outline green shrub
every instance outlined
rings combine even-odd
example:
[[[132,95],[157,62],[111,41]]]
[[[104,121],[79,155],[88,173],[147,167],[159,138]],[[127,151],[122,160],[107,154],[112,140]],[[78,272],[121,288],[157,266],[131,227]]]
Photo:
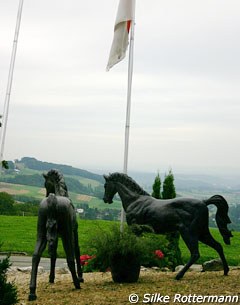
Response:
[[[119,226],[113,225],[110,229],[106,230],[100,229],[90,238],[89,246],[89,250],[92,255],[94,255],[93,259],[89,261],[87,269],[89,270],[90,266],[94,270],[106,271],[114,260],[114,258],[120,255],[126,257],[130,257],[134,256],[136,261],[140,261],[144,250],[143,249],[141,239],[134,234],[127,225],[121,233]]]
[[[142,261],[144,266],[152,267],[156,266],[161,268],[166,267],[174,271],[176,266],[182,264],[181,252],[178,245],[179,239],[179,232],[174,233],[170,233],[163,235],[155,234],[151,226],[145,225],[137,225],[135,224],[131,226],[132,230],[137,236],[141,236],[144,241],[143,244],[146,249],[143,256]]]
[[[173,270],[176,264],[172,249],[169,248],[169,242],[165,235],[157,235],[153,233],[143,233],[142,229],[135,226],[133,232],[131,227],[125,226],[122,234],[118,225],[116,225],[106,230],[100,229],[94,232],[94,236],[90,237],[88,246],[87,247],[89,255],[92,256],[83,267],[84,272],[101,271],[105,271],[109,268],[111,259],[116,255],[120,254],[130,258],[134,255],[136,261],[139,261],[141,265],[148,267],[153,267],[155,266],[160,268],[167,267]],[[147,228],[143,228],[146,230],[152,232]],[[137,232],[139,236],[135,236]],[[126,264],[128,263],[126,259]]]
[[[10,266],[9,257],[5,257],[7,258],[0,260],[0,304],[5,305],[13,305],[17,303],[18,302],[17,291],[16,287],[12,283],[8,283],[6,274],[7,270]]]

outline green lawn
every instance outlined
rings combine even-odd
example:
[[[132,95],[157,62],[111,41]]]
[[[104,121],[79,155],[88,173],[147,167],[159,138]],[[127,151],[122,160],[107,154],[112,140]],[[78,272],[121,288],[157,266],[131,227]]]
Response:
[[[3,244],[0,251],[9,251],[16,252],[14,251],[27,252],[30,256],[33,252],[36,239],[36,231],[37,217],[7,216],[0,215],[0,240]],[[109,228],[116,222],[99,220],[79,220],[79,240],[82,254],[86,253],[89,239],[92,234],[99,228]],[[231,246],[224,245],[221,235],[217,229],[211,229],[213,236],[223,245],[225,254],[229,265],[240,265],[240,232],[233,232],[234,238],[233,236]],[[201,257],[197,263],[201,263],[209,259],[218,258],[218,254],[214,250],[207,246],[200,243],[200,251]],[[189,257],[189,252],[182,240],[180,240],[180,248],[182,252],[183,259],[186,263]],[[60,241],[58,250],[58,254],[60,257],[64,257],[64,252]],[[45,251],[44,255],[46,256],[47,252]]]
[[[30,255],[33,253],[36,240],[37,217],[7,216],[0,215],[0,242],[3,244],[0,251],[25,252]],[[114,223],[109,221],[96,220],[79,220],[79,242],[81,247],[81,251],[83,254],[86,250],[89,238],[94,232],[97,228],[105,228],[109,227]],[[58,254],[60,257],[64,257],[64,253],[61,241],[60,239],[58,250]],[[45,251],[43,256],[47,256],[47,251]]]
[[[240,232],[233,232],[234,237],[231,240],[231,245],[225,245],[222,238],[218,230],[219,229],[211,228],[211,232],[213,236],[223,247],[224,253],[229,264],[230,265],[240,265]],[[205,261],[210,260],[214,258],[219,258],[217,252],[205,244],[199,243],[200,258],[197,263],[202,263]],[[189,252],[187,248],[182,240],[180,240],[180,250],[181,248],[182,256],[185,263],[189,257]]]

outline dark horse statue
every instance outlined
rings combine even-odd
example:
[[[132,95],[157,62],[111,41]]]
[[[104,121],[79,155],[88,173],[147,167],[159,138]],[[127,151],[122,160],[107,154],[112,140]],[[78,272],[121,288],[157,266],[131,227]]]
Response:
[[[49,279],[49,283],[54,283],[55,275],[55,266],[57,254],[58,236],[61,236],[66,256],[68,266],[72,275],[73,282],[76,289],[80,289],[80,282],[83,282],[81,265],[80,262],[80,250],[78,242],[78,226],[74,207],[68,196],[68,191],[62,175],[56,170],[50,170],[47,174],[43,174],[45,179],[46,197],[41,201],[38,214],[37,235],[37,240],[33,256],[32,257],[32,265],[29,300],[31,301],[36,299],[36,284],[38,267],[42,254],[48,242],[48,249],[51,260],[51,267]],[[76,259],[77,269],[77,274],[76,272],[74,259]]]
[[[231,222],[228,216],[228,205],[225,199],[221,195],[216,195],[206,200],[201,200],[186,198],[178,198],[166,200],[161,200],[153,198],[138,185],[135,181],[125,174],[119,173],[113,173],[108,176],[104,176],[105,180],[105,191],[103,199],[105,203],[112,203],[114,195],[118,193],[122,201],[123,208],[126,214],[127,225],[135,224],[151,226],[156,234],[163,234],[169,232],[179,231],[191,254],[190,259],[180,272],[176,276],[177,280],[181,279],[192,264],[196,262],[200,256],[198,245],[199,241],[211,247],[217,251],[222,261],[224,270],[224,275],[228,275],[229,268],[223,252],[222,246],[212,236],[209,230],[209,214],[207,206],[213,204],[217,207],[216,218],[217,225],[225,243],[230,245],[231,232],[227,229],[227,224]]]

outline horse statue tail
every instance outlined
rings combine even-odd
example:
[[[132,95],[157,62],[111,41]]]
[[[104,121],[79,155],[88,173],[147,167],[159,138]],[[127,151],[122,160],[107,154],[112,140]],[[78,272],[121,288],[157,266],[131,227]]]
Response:
[[[48,251],[50,255],[54,254],[57,248],[57,237],[58,239],[57,232],[57,199],[55,195],[56,194],[50,193],[48,197],[47,198],[47,210],[48,208],[47,217],[47,221],[46,225],[47,235],[48,247]]]
[[[207,206],[211,204],[214,204],[217,208],[216,219],[217,225],[225,243],[229,245],[230,243],[230,238],[233,237],[232,232],[228,230],[227,225],[231,223],[231,221],[228,215],[228,211],[229,207],[227,201],[220,195],[215,195],[204,201]]]

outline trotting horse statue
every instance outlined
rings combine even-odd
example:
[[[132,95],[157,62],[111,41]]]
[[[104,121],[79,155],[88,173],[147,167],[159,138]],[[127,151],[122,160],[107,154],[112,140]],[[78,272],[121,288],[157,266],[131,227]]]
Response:
[[[224,275],[228,275],[229,268],[223,252],[222,246],[212,236],[209,230],[209,214],[207,206],[213,204],[217,207],[216,218],[217,225],[225,243],[230,245],[231,232],[227,229],[227,224],[231,222],[228,216],[228,205],[225,199],[221,195],[216,195],[206,200],[201,200],[186,198],[178,198],[166,200],[161,200],[153,198],[138,185],[135,181],[125,174],[119,173],[114,173],[104,177],[106,182],[104,186],[105,190],[103,199],[105,203],[112,203],[114,195],[118,193],[121,199],[124,210],[126,214],[127,225],[135,224],[151,226],[156,234],[161,234],[169,232],[179,231],[191,254],[190,259],[180,272],[176,276],[177,280],[181,279],[192,264],[196,262],[200,256],[198,246],[198,242],[200,241],[216,250],[222,260],[224,271]]]
[[[32,265],[29,300],[36,300],[36,284],[38,267],[42,254],[48,242],[48,249],[51,260],[51,267],[49,279],[49,283],[54,283],[55,275],[55,266],[57,254],[58,236],[59,234],[62,239],[63,245],[66,255],[67,263],[71,273],[75,288],[80,290],[80,282],[83,282],[81,265],[80,262],[80,251],[78,241],[78,227],[75,210],[68,196],[68,191],[62,175],[56,170],[50,170],[47,174],[43,174],[45,179],[46,197],[41,201],[38,214],[37,235],[37,240],[33,256],[32,257]],[[77,274],[76,272],[74,259],[76,259],[77,269]]]

